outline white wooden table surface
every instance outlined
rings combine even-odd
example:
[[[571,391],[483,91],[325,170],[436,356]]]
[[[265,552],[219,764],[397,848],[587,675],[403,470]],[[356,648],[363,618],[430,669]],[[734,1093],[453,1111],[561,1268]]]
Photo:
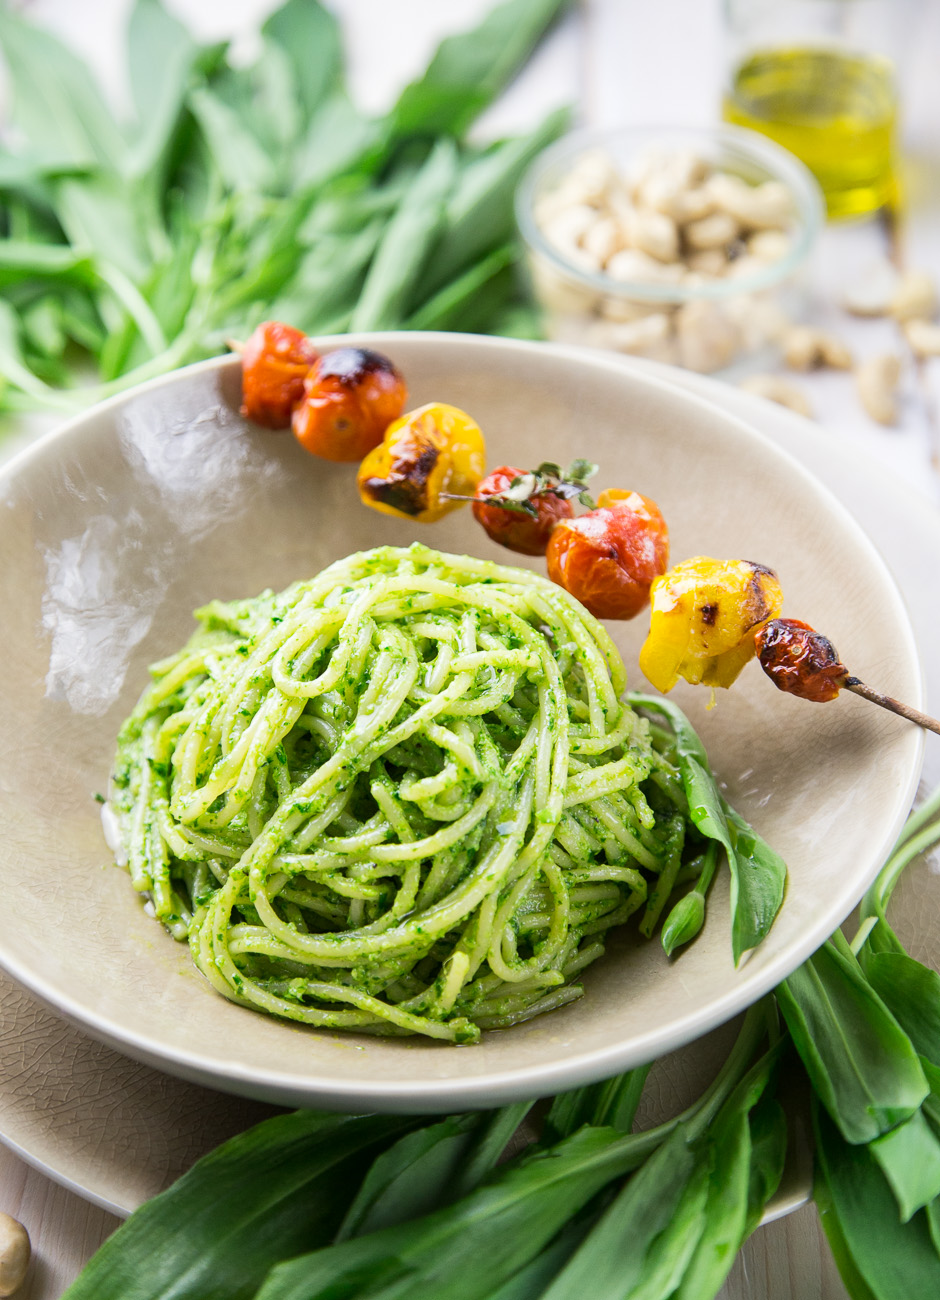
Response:
[[[574,103],[587,124],[603,126],[633,123],[694,124],[716,121],[722,70],[721,0],[582,0],[562,22],[521,77],[480,126],[487,133],[525,129],[556,104]],[[862,357],[890,348],[904,357],[903,406],[898,428],[882,430],[860,411],[848,376],[832,373],[801,377],[822,427],[840,430],[932,501],[940,503],[940,359],[916,366],[887,322],[854,322],[835,307],[839,288],[888,245],[879,222],[826,229],[815,264],[815,317],[838,328]],[[363,107],[382,110],[398,87],[423,66],[440,35],[470,24],[491,0],[328,0],[345,23],[352,89]],[[940,278],[940,0],[923,0],[905,79],[905,171],[910,199],[897,250],[903,264],[928,270]],[[17,1300],[56,1300],[118,1220],[46,1178],[0,1145],[0,1208],[24,1221],[32,1237],[35,1259]],[[846,1297],[811,1205],[758,1231],[747,1243],[721,1293],[722,1300],[841,1300]],[[121,27],[130,0],[20,0],[17,5],[56,30],[91,62],[118,103],[126,92],[120,62]],[[236,48],[249,53],[259,18],[274,6],[271,0],[164,0],[203,38],[236,36]]]

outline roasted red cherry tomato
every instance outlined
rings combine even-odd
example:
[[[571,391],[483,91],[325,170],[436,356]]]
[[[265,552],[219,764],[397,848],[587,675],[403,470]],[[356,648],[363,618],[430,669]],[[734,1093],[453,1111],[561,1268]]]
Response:
[[[241,414],[255,423],[270,429],[285,429],[290,426],[292,410],[303,394],[304,382],[318,358],[318,353],[308,338],[300,331],[278,322],[271,321],[260,324],[247,341],[242,352],[242,380],[243,398]]]
[[[508,508],[488,503],[486,498],[504,497],[514,480],[522,478],[526,471],[510,466],[501,466],[487,474],[478,486],[472,508],[473,514],[491,539],[509,549],[527,555],[541,555],[545,553],[552,531],[559,520],[573,517],[573,509],[570,501],[550,490],[533,493],[525,502],[529,510]]]
[[[757,632],[756,643],[759,660],[764,671],[780,690],[814,702],[827,702],[836,698],[849,677],[848,669],[841,661],[831,641],[802,621],[790,619],[773,619]]]
[[[599,507],[577,518],[559,522],[552,532],[546,553],[548,576],[578,599],[597,617],[611,619],[629,619],[639,613],[648,602],[650,587],[654,579],[666,571],[669,552],[668,529],[656,503],[636,492],[606,491],[599,496]]]
[[[388,426],[402,414],[408,396],[403,377],[387,357],[370,349],[344,347],[323,355],[305,382],[302,399],[294,410],[292,425],[294,434],[305,449],[322,458],[337,462],[358,462],[381,441]]]

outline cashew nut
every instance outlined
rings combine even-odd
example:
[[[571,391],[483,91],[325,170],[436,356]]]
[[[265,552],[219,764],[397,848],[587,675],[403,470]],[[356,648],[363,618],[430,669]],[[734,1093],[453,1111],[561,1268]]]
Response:
[[[625,224],[625,231],[627,242],[637,249],[664,263],[674,262],[678,256],[679,246],[678,233],[674,220],[660,212],[635,210]]]
[[[675,363],[675,342],[672,332],[670,316],[664,312],[659,312],[631,322],[597,324],[592,331],[589,340],[628,354],[668,363]]]
[[[684,229],[685,240],[693,250],[706,250],[725,247],[737,237],[739,230],[738,222],[726,212],[716,212],[711,215],[687,224]]]
[[[597,269],[598,264],[597,259],[583,249],[581,242],[598,218],[595,210],[585,205],[575,205],[558,214],[544,228],[545,239],[575,265],[588,270]]]
[[[701,219],[712,214],[715,210],[714,201],[706,186],[699,186],[682,192],[676,196],[670,207],[669,214],[681,225]]]
[[[896,390],[900,376],[901,365],[898,357],[893,354],[880,354],[861,364],[856,370],[856,383],[859,397],[867,413],[877,422],[884,425],[894,425],[897,420],[897,405]]]
[[[5,1297],[12,1296],[20,1287],[25,1277],[30,1257],[30,1243],[28,1233],[22,1224],[8,1214],[0,1212],[0,1296]]]
[[[659,159],[658,164],[651,166],[648,161],[634,188],[634,195],[639,205],[661,212],[677,220],[687,220],[706,215],[713,205],[711,199],[699,186],[706,176],[708,167],[704,160],[686,150]],[[688,206],[686,198],[695,192],[699,196],[691,205],[693,210],[684,215]]]
[[[691,188],[703,180],[708,172],[708,164],[691,150],[679,150],[675,152],[665,152],[658,150],[651,150],[641,157],[633,169],[632,180],[632,192],[635,200],[652,207],[659,206],[653,201],[658,191],[661,195],[668,190],[674,193]],[[647,189],[652,184],[652,193]]]
[[[611,218],[599,217],[584,234],[581,241],[583,249],[601,265],[605,265],[612,255],[625,246],[621,227]]]
[[[888,262],[882,259],[868,264],[859,271],[843,292],[842,303],[846,310],[855,316],[870,317],[880,316],[887,313],[898,279],[897,272]]]
[[[602,319],[616,323],[622,323],[638,320],[650,315],[660,313],[663,309],[663,304],[655,302],[647,302],[634,298],[623,296],[608,295],[601,300],[599,311]]]
[[[737,326],[741,335],[742,352],[754,352],[769,343],[778,343],[790,327],[791,323],[774,296],[759,294],[735,296],[723,304],[726,314]]]
[[[808,418],[812,418],[812,411],[808,398],[800,388],[780,376],[769,374],[755,374],[741,381],[739,388],[774,402]]]
[[[803,371],[825,367],[837,369],[850,369],[852,365],[852,353],[841,340],[831,333],[808,326],[793,326],[783,338],[783,354],[786,365],[792,369]]]
[[[733,174],[719,172],[712,176],[707,183],[711,195],[718,209],[731,217],[741,226],[748,229],[783,229],[793,217],[793,201],[789,190],[782,182],[769,181],[753,186]]]
[[[748,253],[744,253],[733,258],[729,263],[727,274],[730,279],[748,279],[767,270],[767,261],[752,256]]]
[[[640,196],[644,205],[667,215],[681,225],[710,215],[715,209],[714,200],[705,186],[698,186],[691,188],[676,188],[671,177],[650,178],[644,187]]]
[[[612,256],[606,267],[606,272],[612,279],[624,282],[677,284],[681,278],[682,270],[680,263],[663,263],[642,250],[630,248],[619,251]]]
[[[568,195],[568,202],[599,203],[603,201],[613,187],[619,184],[619,176],[613,159],[602,148],[596,148],[586,152],[579,157],[572,170],[565,178],[562,184]]]
[[[748,254],[765,262],[769,263],[781,260],[789,253],[791,246],[790,236],[781,230],[777,229],[758,230],[751,235],[747,242]]]
[[[917,318],[930,319],[937,310],[937,291],[935,282],[927,273],[919,271],[911,271],[903,274],[892,292],[888,305],[889,314],[901,322]]]
[[[598,299],[598,295],[577,281],[562,274],[546,258],[532,253],[529,265],[534,290],[538,299],[546,310],[553,312],[578,314],[592,311]]]
[[[687,368],[700,373],[711,373],[728,365],[734,358],[741,344],[740,331],[716,303],[703,299],[687,302],[676,313],[676,329],[678,338],[680,363]]]
[[[716,277],[720,276],[727,271],[729,263],[723,249],[719,248],[708,248],[691,253],[685,261],[690,270],[701,274]]]
[[[904,333],[911,348],[917,357],[923,358],[940,356],[940,325],[927,320],[914,319],[906,322],[904,326]]]

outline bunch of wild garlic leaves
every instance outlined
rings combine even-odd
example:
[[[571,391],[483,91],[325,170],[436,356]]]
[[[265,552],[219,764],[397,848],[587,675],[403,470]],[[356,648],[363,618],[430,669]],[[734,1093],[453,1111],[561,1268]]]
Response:
[[[683,1114],[651,1130],[631,1131],[649,1067],[556,1097],[542,1122],[539,1138],[508,1160],[504,1152],[533,1103],[447,1117],[294,1113],[268,1120],[219,1147],[165,1192],[139,1209],[95,1255],[63,1300],[409,1300],[712,1300],[780,1182],[787,1142],[787,1117],[776,1096],[778,1077],[803,1073],[810,1083],[816,1139],[816,1200],[840,1273],[853,1300],[935,1300],[940,1294],[940,975],[909,957],[885,917],[891,894],[906,865],[940,839],[940,790],[910,820],[892,856],[862,903],[862,924],[851,947],[839,933],[744,1019],[731,1052],[712,1084]]]
[[[909,820],[891,857],[862,901],[860,927],[851,946],[839,932],[776,991],[777,1000],[812,1088],[816,1159],[815,1199],[840,1273],[853,1300],[932,1300],[940,1295],[940,974],[911,958],[886,918],[890,898],[906,866],[940,840],[940,793],[938,789]]]
[[[408,86],[385,117],[369,118],[358,111],[345,90],[341,41],[336,19],[318,0],[289,0],[263,24],[261,54],[250,67],[231,66],[225,44],[200,45],[157,0],[135,0],[128,27],[127,57],[135,120],[117,124],[86,65],[57,39],[0,5],[0,41],[12,88],[12,116],[0,153],[0,409],[84,404],[187,362],[222,352],[228,337],[243,337],[263,318],[281,319],[312,334],[372,329],[456,329],[479,332],[525,332],[534,325],[517,303],[512,195],[528,160],[564,128],[565,113],[552,114],[531,136],[476,147],[465,139],[468,128],[518,70],[567,0],[502,0],[475,29],[443,40],[423,75]]]

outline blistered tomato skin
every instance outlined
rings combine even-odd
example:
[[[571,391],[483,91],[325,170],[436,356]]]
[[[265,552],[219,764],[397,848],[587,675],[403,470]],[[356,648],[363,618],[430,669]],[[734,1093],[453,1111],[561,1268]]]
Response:
[[[293,407],[302,399],[305,380],[318,359],[317,350],[303,332],[278,322],[265,322],[259,325],[247,341],[242,352],[242,416],[268,429],[286,429],[290,427]]]
[[[446,403],[430,403],[403,416],[386,429],[381,443],[365,455],[356,474],[361,502],[380,512],[425,523],[435,522],[466,503],[460,499],[474,495],[485,466],[485,442],[479,426],[467,413]]]
[[[758,632],[756,638],[757,653],[763,670],[780,690],[812,702],[828,702],[836,698],[849,676],[847,668],[840,660],[837,652],[829,639],[802,621],[789,619],[773,619]]]
[[[546,553],[548,577],[578,598],[595,617],[609,619],[627,619],[635,617],[648,603],[651,583],[668,567],[669,546],[667,525],[655,502],[635,492],[608,492],[601,495],[600,507],[575,519],[560,522],[553,530]]]
[[[354,462],[360,460],[381,441],[387,427],[401,415],[407,399],[407,390],[401,374],[387,357],[369,349],[346,347],[324,354],[305,381],[301,400],[294,410],[292,424],[294,434],[304,448],[318,457],[336,462]]]
[[[472,508],[473,515],[493,541],[515,552],[528,555],[544,555],[552,532],[558,522],[573,517],[573,509],[570,501],[550,491],[533,494],[528,500],[538,513],[533,515],[486,503],[486,498],[504,496],[514,479],[521,477],[526,471],[510,466],[501,466],[491,472],[480,482]]]

